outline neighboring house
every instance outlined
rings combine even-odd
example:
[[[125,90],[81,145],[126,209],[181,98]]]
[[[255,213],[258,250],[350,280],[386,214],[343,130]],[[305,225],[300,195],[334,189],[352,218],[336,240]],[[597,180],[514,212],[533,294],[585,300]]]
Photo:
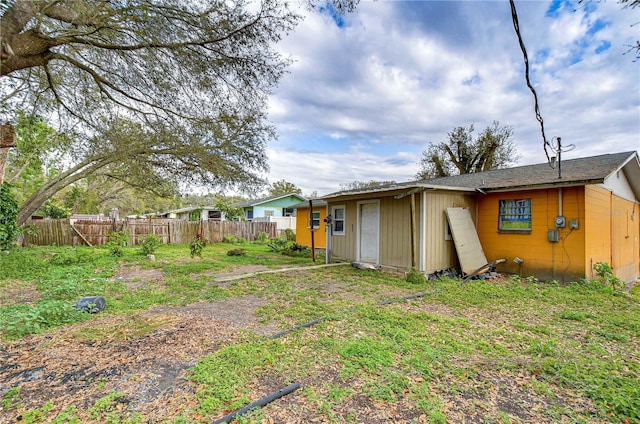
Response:
[[[156,215],[156,217],[182,220],[195,221],[201,220],[206,221],[206,220],[215,221],[225,221],[224,213],[212,206],[199,206],[197,207],[187,207],[179,209],[167,211]]]
[[[333,258],[367,262],[404,269],[413,268],[429,273],[457,266],[458,262],[445,211],[448,207],[467,208],[488,261],[504,258],[506,262],[497,266],[499,271],[564,281],[594,277],[593,265],[598,262],[609,263],[618,277],[628,282],[640,278],[640,161],[637,152],[624,152],[562,161],[560,170],[545,163],[442,178],[402,183],[365,190],[344,191],[322,196],[333,219],[329,248]]]
[[[292,193],[282,195],[263,198],[236,203],[233,206],[240,207],[244,210],[245,219],[252,220],[256,218],[271,217],[291,217],[295,216],[295,212],[294,205],[307,200],[305,197]]]
[[[312,200],[313,211],[312,212],[312,224],[311,224],[309,215],[310,209],[308,201],[293,205],[293,208],[296,209],[296,243],[306,246],[311,246],[311,226],[313,224],[314,234],[314,247],[319,248],[326,248],[326,237],[325,220],[326,216],[327,202],[323,200]]]

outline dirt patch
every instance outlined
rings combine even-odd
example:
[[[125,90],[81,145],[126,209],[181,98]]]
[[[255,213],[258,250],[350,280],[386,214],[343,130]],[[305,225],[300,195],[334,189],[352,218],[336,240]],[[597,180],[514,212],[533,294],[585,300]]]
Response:
[[[117,280],[123,280],[123,281],[129,289],[138,289],[144,286],[145,283],[152,281],[164,284],[164,272],[160,269],[143,269],[139,266],[128,266],[122,265],[119,271],[115,273],[113,278]]]
[[[53,334],[33,335],[16,342],[1,342],[0,347],[2,363],[0,367],[0,394],[19,385],[22,411],[40,407],[48,401],[53,401],[54,413],[72,405],[86,415],[96,401],[113,390],[125,395],[117,400],[145,416],[149,422],[158,422],[182,408],[180,403],[186,394],[193,394],[190,383],[185,379],[186,370],[196,364],[200,358],[238,339],[241,330],[252,329],[259,334],[269,334],[276,330],[260,325],[256,320],[255,309],[264,302],[254,295],[220,302],[199,303],[183,307],[156,307],[137,315],[140,320],[161,323],[144,334],[138,335],[121,334],[116,332],[98,333],[101,328],[117,329],[122,322],[133,318],[120,316],[106,316],[60,329]],[[10,416],[0,409],[0,423],[16,421],[19,411]],[[81,422],[92,421],[85,415]]]
[[[18,304],[32,303],[39,300],[41,296],[35,284],[26,282],[19,280],[8,280],[0,289],[0,306],[10,306]]]
[[[538,393],[531,386],[537,377],[523,372],[517,375],[497,372],[484,371],[470,379],[467,387],[463,388],[455,396],[445,395],[445,406],[443,410],[451,422],[470,423],[485,423],[489,418],[498,415],[508,416],[510,421],[529,423],[556,423],[559,419],[550,417],[546,414],[552,407],[572,403],[574,409],[596,413],[594,407],[586,400],[577,396],[573,396],[565,390],[557,391],[549,395]],[[568,422],[564,419],[559,422]]]
[[[270,270],[270,268],[264,265],[243,265],[232,269],[234,270],[224,273],[216,271],[201,273],[193,273],[189,276],[194,279],[200,276],[213,277],[217,280],[223,280],[229,277],[242,276],[240,275],[251,274],[257,272]],[[231,282],[216,281],[216,283],[223,287],[228,286]]]
[[[247,329],[261,335],[265,335],[274,333],[278,330],[270,325],[263,325],[258,323],[257,317],[255,311],[258,307],[264,305],[266,301],[256,296],[250,295],[246,296],[227,300],[207,303],[202,302],[193,304],[178,308],[164,306],[153,309],[160,313],[172,314],[176,309],[192,316],[198,316],[204,318],[210,318],[231,323],[236,329]]]

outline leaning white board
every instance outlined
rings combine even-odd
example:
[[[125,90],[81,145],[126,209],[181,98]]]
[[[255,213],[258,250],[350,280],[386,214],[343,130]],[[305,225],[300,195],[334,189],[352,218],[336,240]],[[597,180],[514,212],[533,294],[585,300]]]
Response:
[[[471,273],[487,264],[487,260],[482,248],[477,232],[468,209],[466,208],[447,208],[446,213],[454,243],[462,271],[466,275]]]

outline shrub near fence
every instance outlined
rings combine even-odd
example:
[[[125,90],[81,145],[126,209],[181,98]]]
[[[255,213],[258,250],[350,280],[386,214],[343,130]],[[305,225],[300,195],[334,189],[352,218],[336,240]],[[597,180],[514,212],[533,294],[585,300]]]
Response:
[[[211,242],[222,242],[224,237],[233,236],[251,241],[255,240],[256,236],[261,233],[267,233],[270,239],[276,237],[276,223],[262,222],[212,221],[189,221],[170,219],[128,219],[112,221],[77,220],[71,225],[68,219],[34,221],[30,223],[36,234],[24,236],[24,242],[28,245],[67,245],[74,246],[86,244],[95,245],[103,245],[109,242],[109,233],[116,231],[125,231],[129,236],[129,241],[131,245],[141,244],[146,235],[153,234],[159,237],[164,244],[186,244],[192,241],[200,233]]]

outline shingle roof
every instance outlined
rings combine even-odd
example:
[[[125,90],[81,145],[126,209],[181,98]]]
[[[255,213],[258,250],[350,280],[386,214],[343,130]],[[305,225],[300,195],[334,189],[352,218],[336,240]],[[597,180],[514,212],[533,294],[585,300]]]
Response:
[[[521,187],[575,183],[596,183],[603,182],[605,178],[618,169],[636,152],[630,151],[582,158],[563,160],[561,164],[561,178],[559,178],[558,164],[553,168],[547,163],[492,170],[483,172],[424,180],[419,182],[431,185],[465,187],[477,189],[500,189]]]
[[[311,198],[313,207],[323,207],[327,205],[327,203],[325,200],[317,199],[312,199]],[[308,208],[309,206],[309,201],[305,201],[307,202],[303,202],[296,204],[292,205],[291,208],[299,209],[302,208]]]
[[[250,207],[271,201],[289,196],[295,196],[301,199],[305,199],[305,197],[300,195],[296,193],[288,193],[281,195],[273,196],[257,199],[250,200],[236,203],[235,202],[234,206],[239,207]]]
[[[528,165],[469,174],[399,183],[368,189],[360,189],[337,192],[326,195],[321,198],[327,199],[348,195],[358,195],[362,194],[416,188],[439,188],[450,190],[493,190],[523,188],[527,187],[601,183],[607,177],[630,161],[635,156],[637,161],[637,152],[629,151],[583,158],[563,160],[561,164],[562,178],[559,178],[558,163],[554,169],[547,163]],[[640,190],[636,185],[634,192]]]

